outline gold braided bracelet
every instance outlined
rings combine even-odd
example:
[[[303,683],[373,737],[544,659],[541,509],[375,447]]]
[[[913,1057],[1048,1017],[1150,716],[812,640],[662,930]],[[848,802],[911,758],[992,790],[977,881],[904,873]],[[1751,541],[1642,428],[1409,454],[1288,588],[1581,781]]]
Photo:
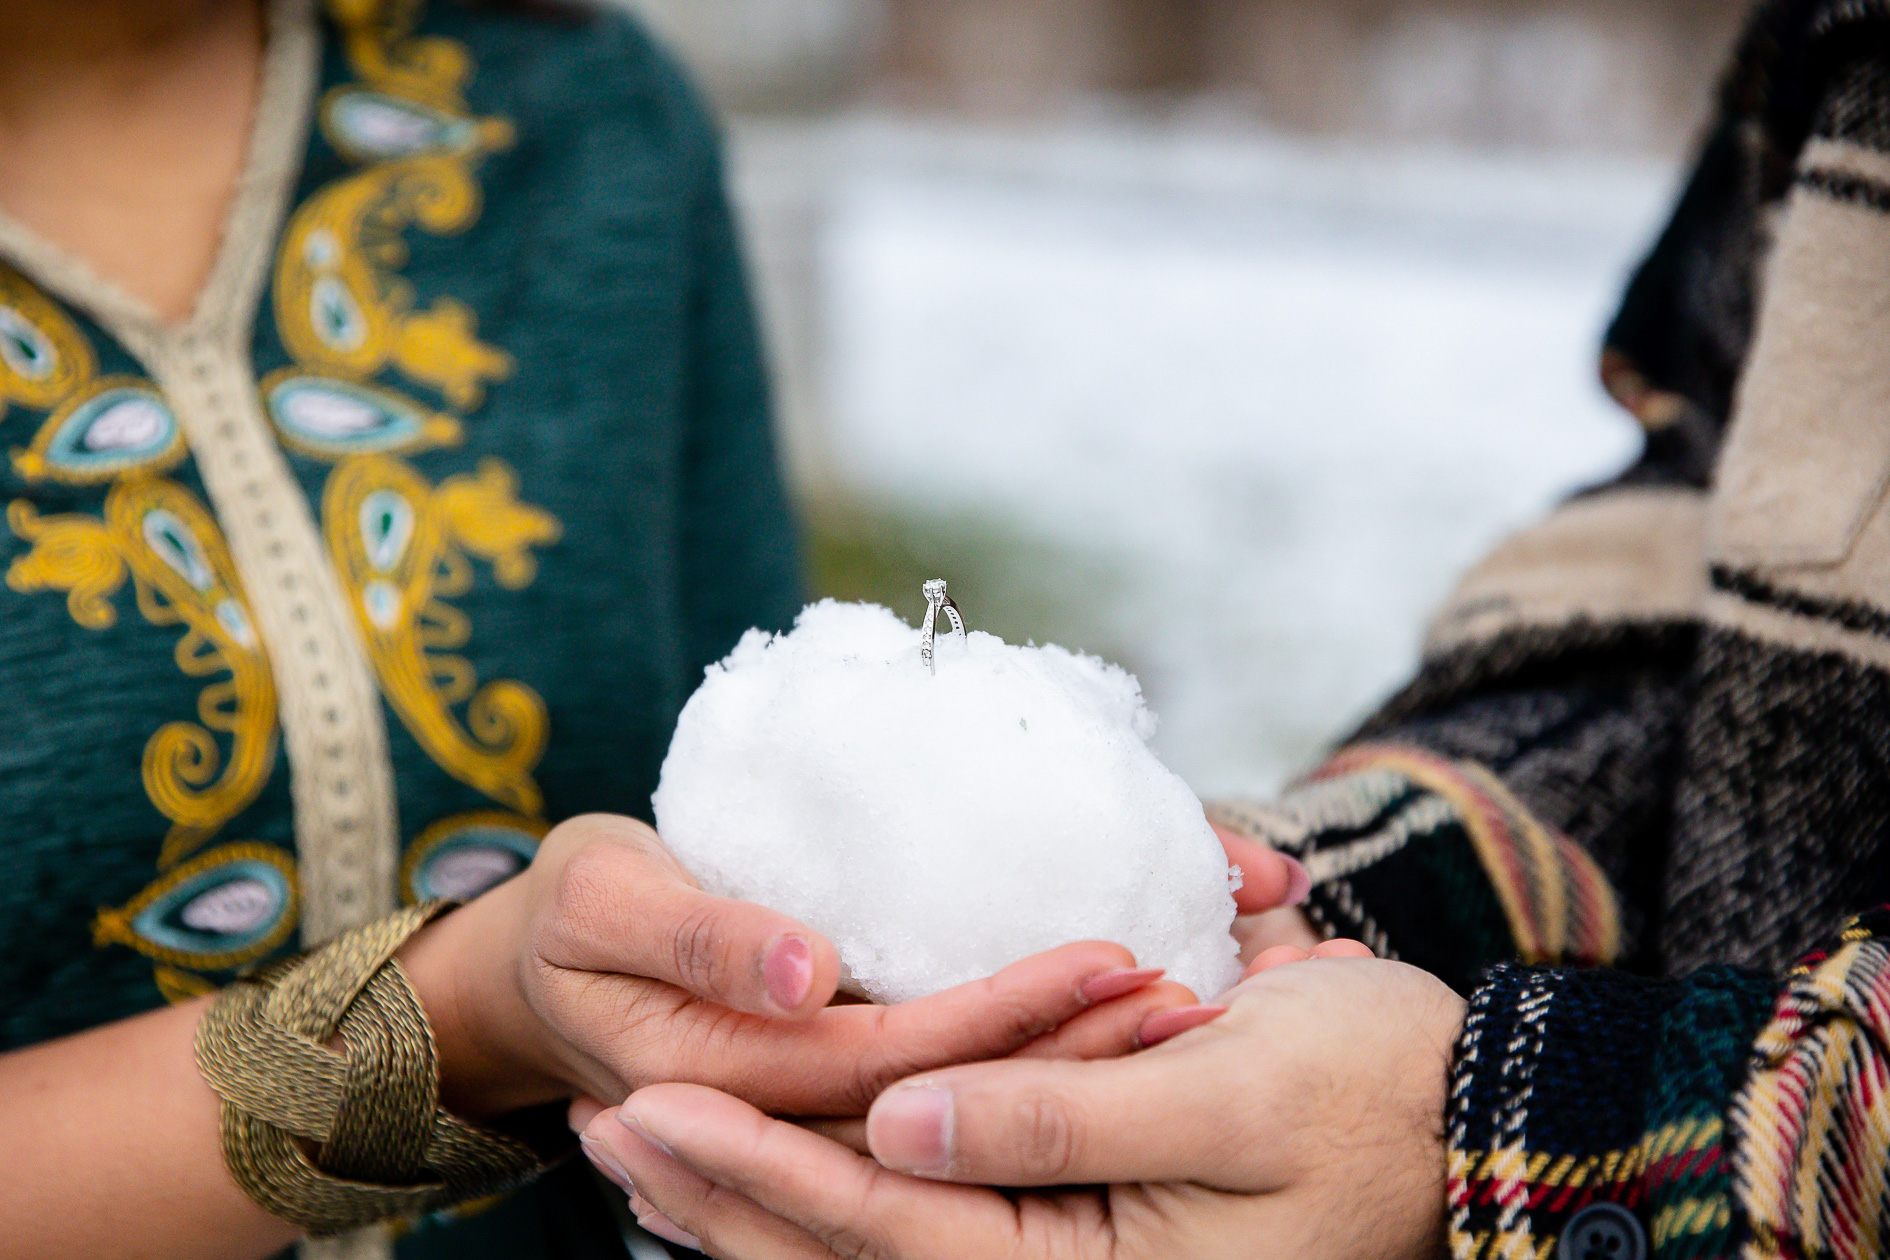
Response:
[[[195,1052],[201,1074],[222,1100],[221,1135],[225,1161],[237,1184],[264,1209],[319,1236],[428,1212],[520,1185],[543,1171],[548,1162],[520,1140],[467,1124],[438,1106],[438,1053],[423,1008],[393,954],[412,934],[455,904],[434,900],[345,933],[311,953],[275,964],[224,989],[196,1030]],[[327,1048],[338,1031],[347,1053]]]

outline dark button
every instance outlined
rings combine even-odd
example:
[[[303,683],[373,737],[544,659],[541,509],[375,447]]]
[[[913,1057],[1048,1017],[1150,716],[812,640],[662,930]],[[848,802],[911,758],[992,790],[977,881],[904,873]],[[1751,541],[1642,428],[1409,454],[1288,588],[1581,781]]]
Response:
[[[1583,1208],[1572,1217],[1560,1237],[1556,1260],[1646,1260],[1647,1252],[1646,1236],[1638,1218],[1616,1203],[1596,1203]]]

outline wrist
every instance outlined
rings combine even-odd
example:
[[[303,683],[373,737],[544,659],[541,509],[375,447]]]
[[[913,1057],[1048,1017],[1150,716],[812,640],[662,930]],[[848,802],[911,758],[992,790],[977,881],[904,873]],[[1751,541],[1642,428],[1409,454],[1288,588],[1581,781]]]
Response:
[[[567,1151],[568,1143],[521,1138],[467,1123],[439,1106],[439,1058],[424,1004],[393,955],[451,908],[449,904],[431,900],[349,929],[315,950],[227,985],[202,1011],[195,1028],[194,1051],[200,1074],[221,1102],[224,1163],[231,1180],[260,1207],[318,1237],[406,1216],[419,1216],[509,1189],[538,1175]]]
[[[538,1052],[544,1037],[520,992],[515,972],[520,934],[514,930],[516,881],[498,888],[436,921],[407,942],[396,956],[426,1011],[439,1055],[441,1104],[452,1112],[476,1123],[525,1107],[562,1099],[573,1091]]]

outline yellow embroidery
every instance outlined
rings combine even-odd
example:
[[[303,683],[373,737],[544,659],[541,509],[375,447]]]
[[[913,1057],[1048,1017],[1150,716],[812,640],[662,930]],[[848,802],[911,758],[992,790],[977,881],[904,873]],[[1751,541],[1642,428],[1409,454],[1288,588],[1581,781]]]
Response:
[[[475,118],[442,110],[417,100],[351,85],[332,88],[324,97],[318,116],[323,135],[342,156],[355,163],[382,161],[429,153],[470,157],[508,147],[514,139],[513,127],[503,119]]]
[[[99,630],[116,623],[117,611],[109,598],[123,586],[127,572],[123,556],[102,521],[79,515],[41,518],[30,502],[16,499],[8,507],[8,522],[17,536],[33,545],[29,553],[14,560],[5,576],[9,587],[21,593],[65,589],[69,614],[84,628]]]
[[[217,991],[218,986],[205,977],[163,964],[157,964],[154,968],[154,979],[163,997],[172,1005],[179,1005]]]
[[[69,316],[15,270],[0,265],[0,411],[8,401],[37,410],[51,409],[96,374],[96,357],[92,346]]]
[[[226,970],[265,958],[289,940],[298,919],[298,895],[293,861],[287,853],[268,845],[248,842],[219,846],[172,869],[121,907],[100,909],[93,923],[94,945],[122,944],[170,967],[204,971]],[[169,989],[179,988],[196,978],[171,976]]]
[[[536,575],[536,560],[529,548],[554,544],[563,534],[559,522],[544,510],[519,502],[517,475],[501,460],[489,458],[480,460],[476,473],[451,476],[434,491],[433,505],[449,532],[467,552],[491,562],[496,582],[508,589],[519,590],[530,584]]]
[[[10,452],[15,472],[28,482],[57,481],[69,484],[97,484],[134,472],[152,473],[170,470],[183,460],[188,452],[181,429],[163,396],[143,378],[110,376],[79,385],[43,422],[29,447]]]
[[[408,845],[399,870],[399,886],[402,903],[415,904],[437,894],[463,896],[473,889],[421,889],[416,883],[435,858],[455,848],[479,848],[494,856],[510,855],[516,862],[515,870],[526,866],[549,827],[544,821],[506,812],[486,810],[453,815],[430,824]]]
[[[369,382],[388,368],[438,391],[450,407],[463,412],[481,405],[487,384],[510,374],[512,360],[480,339],[472,310],[449,296],[419,308],[412,285],[397,274],[408,258],[408,229],[446,236],[469,228],[481,211],[481,191],[472,171],[484,155],[510,145],[515,133],[507,120],[469,114],[463,92],[474,63],[462,44],[414,33],[420,0],[326,0],[358,82],[332,88],[323,98],[319,125],[337,152],[363,166],[320,189],[291,216],[277,254],[274,291],[277,327],[296,367],[264,381],[265,399],[285,443],[305,455],[336,462],[321,500],[324,533],[389,704],[430,757],[449,773],[521,815],[537,815],[543,800],[532,774],[549,738],[547,708],[534,690],[513,680],[479,681],[470,662],[456,653],[471,639],[470,619],[447,601],[471,588],[474,560],[489,562],[495,582],[509,590],[527,586],[536,574],[534,549],[560,537],[556,518],[517,499],[517,477],[496,459],[435,486],[393,454],[459,443],[461,423]],[[318,433],[325,418],[342,428]]]
[[[80,514],[41,516],[30,503],[18,499],[7,508],[8,524],[32,548],[9,566],[5,581],[15,591],[65,590],[70,613],[81,626],[103,630],[116,622],[112,597],[130,577],[141,614],[154,626],[184,625],[173,657],[190,678],[229,675],[204,687],[198,699],[198,722],[174,721],[154,732],[143,751],[143,782],[151,801],[173,823],[158,859],[166,868],[195,849],[256,798],[267,781],[275,756],[276,700],[267,660],[245,604],[233,562],[210,513],[187,488],[167,479],[130,478],[115,485],[107,496],[102,519]],[[228,737],[229,753],[226,764],[217,735]]]
[[[422,0],[327,0],[327,11],[342,31],[345,49],[355,73],[376,88],[452,111],[465,107],[460,90],[472,71],[472,59],[463,45],[442,36],[415,37],[412,33],[423,6]]]
[[[278,327],[293,358],[306,367],[364,380],[390,364],[410,378],[436,388],[457,408],[477,407],[487,383],[510,374],[510,356],[478,339],[471,309],[448,297],[416,310],[411,286],[388,274],[404,265],[407,250],[401,234],[411,225],[440,236],[462,231],[478,217],[481,194],[470,168],[485,154],[511,145],[514,130],[504,119],[467,117],[461,88],[472,69],[470,54],[454,40],[412,34],[421,5],[415,0],[330,0],[328,10],[340,28],[351,65],[369,89],[344,84],[325,95],[321,124],[336,149],[356,160],[383,159],[322,189],[293,215],[278,253],[275,300]]]
[[[397,394],[365,384],[308,375],[293,367],[272,372],[261,384],[265,407],[284,446],[317,459],[336,460],[358,453],[395,453],[458,445],[464,440],[461,422],[450,414],[430,411]]]
[[[390,705],[433,760],[462,781],[520,813],[537,814],[543,798],[532,774],[548,739],[548,715],[543,701],[530,687],[506,679],[479,685],[470,661],[452,654],[470,638],[470,620],[444,601],[467,591],[473,579],[469,556],[489,561],[500,584],[515,588],[531,581],[533,562],[528,549],[554,542],[561,534],[555,517],[516,500],[514,474],[497,460],[482,461],[478,473],[450,478],[436,489],[403,461],[373,454],[349,458],[334,469],[323,493],[322,516],[327,542]],[[464,704],[463,722],[454,711]]]
[[[453,298],[441,298],[429,309],[415,310],[412,286],[383,272],[404,264],[407,249],[400,233],[413,223],[437,235],[461,231],[477,218],[481,194],[463,157],[424,155],[376,165],[330,184],[308,200],[292,215],[278,254],[274,298],[278,329],[288,350],[303,366],[363,381],[390,364],[412,379],[437,388],[455,407],[470,408],[482,401],[486,382],[508,376],[512,365],[508,354],[477,340],[472,312]]]
[[[9,452],[14,470],[24,481],[85,485],[111,483],[100,518],[77,513],[43,517],[27,499],[9,503],[6,520],[28,549],[7,568],[6,582],[15,592],[64,591],[70,616],[83,628],[104,630],[118,621],[114,598],[130,578],[141,615],[154,626],[184,626],[173,657],[187,677],[212,679],[199,692],[197,722],[167,722],[147,740],[142,757],[142,783],[152,803],[171,823],[157,858],[164,876],[123,908],[101,910],[93,926],[96,945],[126,944],[155,959],[154,978],[165,999],[179,1003],[212,989],[212,982],[184,968],[215,969],[262,957],[284,943],[296,924],[292,863],[286,854],[257,844],[231,845],[186,861],[262,792],[274,764],[276,703],[273,681],[224,541],[211,513],[181,484],[154,476],[180,464],[188,454],[181,427],[163,396],[147,379],[97,376],[96,354],[76,323],[18,273],[0,266],[0,411],[9,402],[49,412],[29,445]]]

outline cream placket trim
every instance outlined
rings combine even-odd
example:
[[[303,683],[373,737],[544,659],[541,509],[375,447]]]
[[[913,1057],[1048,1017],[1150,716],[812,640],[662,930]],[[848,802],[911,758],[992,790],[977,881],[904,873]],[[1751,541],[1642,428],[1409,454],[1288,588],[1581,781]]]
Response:
[[[154,349],[149,364],[185,428],[268,650],[281,704],[285,748],[291,765],[303,942],[310,946],[393,911],[398,838],[393,786],[379,695],[347,603],[324,549],[305,495],[270,432],[246,355],[186,337]]]

